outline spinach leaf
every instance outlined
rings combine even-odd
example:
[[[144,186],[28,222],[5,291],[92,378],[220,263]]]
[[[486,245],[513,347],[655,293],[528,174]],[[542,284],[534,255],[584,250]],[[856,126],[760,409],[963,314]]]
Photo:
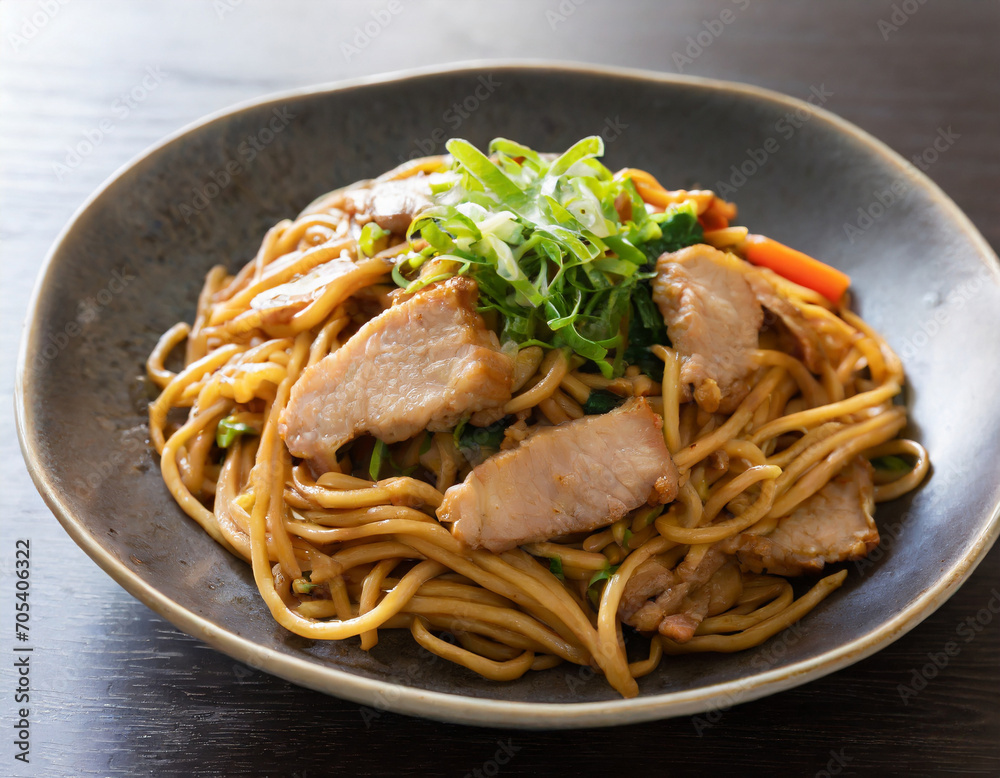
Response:
[[[587,400],[583,405],[584,414],[593,415],[606,413],[618,407],[625,402],[625,398],[605,390],[592,390]]]
[[[651,299],[648,282],[640,282],[634,289],[632,295],[632,312],[629,324],[628,345],[624,353],[624,361],[630,365],[635,365],[656,381],[662,381],[663,373],[663,362],[648,349],[653,345],[669,345],[670,343],[661,313]]]
[[[676,251],[682,248],[700,243],[703,239],[703,231],[693,207],[685,206],[670,207],[661,215],[656,215],[652,218],[659,223],[661,236],[648,242],[641,246],[649,262],[654,263],[662,253]]]
[[[460,423],[455,432],[455,439],[456,447],[469,462],[475,464],[480,462],[499,450],[507,428],[515,420],[515,416],[509,415],[491,425],[480,427]]]
[[[873,467],[879,470],[895,474],[902,474],[910,472],[913,468],[911,464],[901,457],[893,455],[886,455],[888,456],[876,457],[870,460]]]

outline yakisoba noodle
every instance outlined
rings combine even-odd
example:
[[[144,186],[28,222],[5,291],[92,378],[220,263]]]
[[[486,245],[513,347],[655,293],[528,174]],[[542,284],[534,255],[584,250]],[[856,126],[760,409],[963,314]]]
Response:
[[[630,578],[651,557],[673,570],[697,563],[714,545],[742,533],[764,535],[860,455],[912,462],[911,470],[876,473],[875,501],[891,500],[917,486],[928,469],[927,453],[916,442],[896,438],[907,422],[905,408],[892,404],[904,381],[902,363],[881,337],[849,309],[846,295],[836,304],[820,293],[771,273],[771,282],[830,349],[812,356],[812,368],[782,339],[762,332],[749,391],[732,413],[708,413],[686,397],[680,382],[681,357],[667,341],[651,345],[664,377],[621,363],[607,376],[569,348],[530,344],[514,350],[513,395],[502,410],[518,419],[506,431],[510,446],[537,429],[582,418],[594,392],[644,397],[662,418],[664,441],[678,468],[679,493],[669,505],[644,505],[596,531],[532,543],[498,554],[465,546],[434,515],[448,488],[462,481],[471,469],[450,432],[423,433],[381,449],[391,475],[376,481],[364,476],[374,444],[363,437],[344,447],[330,472],[317,473],[291,455],[279,432],[279,419],[302,372],[339,348],[366,322],[393,303],[392,265],[426,246],[419,235],[360,230],[362,218],[343,210],[343,189],[319,199],[294,220],[282,220],[267,233],[256,256],[233,275],[221,266],[208,272],[192,325],[178,323],[163,335],[148,361],[148,375],[163,390],[150,409],[151,439],[161,457],[163,478],[182,509],[220,544],[251,564],[256,584],[276,621],[299,636],[322,640],[357,638],[365,651],[376,647],[381,629],[408,629],[423,648],[492,680],[509,680],[565,662],[596,667],[624,697],[638,694],[636,679],[655,670],[666,653],[737,651],[759,645],[801,618],[844,581],[846,569],[819,579],[797,598],[786,577],[742,571],[727,608],[704,618],[686,643],[654,633],[647,657],[629,663],[624,647],[621,602]],[[740,253],[748,230],[728,225],[736,209],[707,191],[666,191],[646,172],[625,169],[615,179],[629,179],[651,214],[685,207],[698,217],[703,243]],[[253,300],[340,257],[353,263],[356,271],[313,289],[284,315],[270,318]],[[373,185],[451,169],[451,157],[430,157],[388,172]],[[412,264],[404,282],[442,273],[442,263]],[[220,449],[220,422],[238,434]]]

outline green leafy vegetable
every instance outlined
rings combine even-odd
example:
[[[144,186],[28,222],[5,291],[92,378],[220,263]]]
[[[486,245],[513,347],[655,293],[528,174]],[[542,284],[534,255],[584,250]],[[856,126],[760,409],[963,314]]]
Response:
[[[383,461],[386,457],[388,450],[387,443],[377,438],[372,452],[369,468],[369,472],[370,476],[373,481],[378,481],[381,471]]]
[[[637,365],[640,370],[655,381],[663,381],[663,363],[648,347],[658,345],[670,345],[670,340],[667,336],[667,328],[650,294],[648,284],[638,284],[632,294],[632,317],[629,321],[628,332],[628,346],[625,350],[625,361],[631,365]]]
[[[483,427],[478,427],[460,423],[454,432],[455,446],[470,463],[477,464],[493,453],[499,451],[507,428],[514,420],[514,416],[507,416],[493,424]]]
[[[590,415],[606,413],[618,407],[625,402],[625,398],[605,390],[592,390],[587,400],[582,406],[584,413]]]
[[[311,570],[305,570],[302,577],[294,579],[292,583],[292,590],[298,594],[310,594],[311,592],[318,584],[311,583]]]
[[[220,421],[217,427],[216,438],[216,443],[220,448],[227,449],[243,434],[250,434],[255,435],[259,434],[257,429],[251,425],[239,422],[237,422],[233,416],[227,416]]]
[[[608,580],[618,569],[620,565],[610,565],[610,563],[606,563],[604,568],[594,573],[589,582],[587,592],[589,600],[595,608],[599,607],[601,593],[603,589],[602,583]]]
[[[676,251],[682,248],[701,242],[703,238],[703,230],[697,219],[697,214],[692,203],[670,206],[663,214],[652,215],[651,219],[657,223],[661,233],[659,237],[644,244],[642,248],[649,261],[654,263],[662,253]]]
[[[557,557],[551,557],[549,561],[549,566],[550,572],[560,580],[565,580],[561,558]]]
[[[498,450],[503,440],[505,431],[514,417],[505,417],[499,421],[484,427],[466,426],[459,436],[459,449],[478,447],[488,448]]]
[[[611,565],[607,562],[604,568],[595,572],[588,584],[588,589],[593,587],[598,584],[609,579],[618,569],[619,565]]]
[[[397,462],[394,456],[390,455],[389,460],[390,467],[396,472],[403,476],[411,476],[416,470],[418,466],[417,464],[404,468],[401,464]]]
[[[462,446],[461,441],[463,433],[469,422],[470,417],[465,415],[456,426],[453,432],[453,442],[456,448],[460,450]]]
[[[649,261],[668,246],[695,243],[701,234],[693,209],[681,207],[664,214],[650,215],[629,177],[616,178],[596,159],[603,154],[603,143],[597,135],[580,140],[553,161],[514,141],[498,138],[489,145],[490,157],[463,139],[451,139],[446,146],[452,156],[451,183],[435,187],[435,204],[412,221],[408,234],[414,249],[394,267],[394,282],[412,292],[452,274],[468,274],[478,281],[481,308],[499,314],[503,340],[554,348],[566,347],[593,363],[606,378],[621,374],[628,359],[624,352],[627,321],[640,321],[642,329],[628,336],[648,353],[647,344],[666,341],[661,318],[652,303],[634,302],[633,291],[645,286],[648,301]],[[453,261],[449,269],[419,276],[423,263],[434,257]],[[621,197],[632,201],[624,222],[615,204]],[[429,245],[418,251],[413,242],[418,234]]]
[[[390,234],[373,221],[365,224],[361,231],[358,241],[359,247],[365,256],[373,256],[376,252],[376,243],[384,237]]]
[[[632,293],[632,315],[629,323],[628,346],[624,354],[624,362],[635,365],[656,381],[663,381],[663,363],[648,348],[653,345],[666,345],[670,343],[662,316],[652,300],[649,281],[643,280]],[[642,245],[649,263],[650,275],[657,259],[662,253],[674,251],[700,242],[704,236],[693,207],[683,205],[672,207],[662,214],[652,216],[660,232],[660,236]]]
[[[893,455],[886,455],[888,456],[876,457],[870,460],[873,467],[879,470],[895,474],[902,474],[910,472],[913,468],[911,464],[901,457]]]

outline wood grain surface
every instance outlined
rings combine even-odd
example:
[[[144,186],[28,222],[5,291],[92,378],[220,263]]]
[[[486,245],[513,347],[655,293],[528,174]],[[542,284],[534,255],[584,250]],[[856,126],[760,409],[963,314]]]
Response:
[[[825,106],[880,138],[907,158],[925,151],[943,129],[959,136],[926,170],[971,218],[996,250],[1000,245],[1000,5],[995,2],[900,1],[819,3],[544,0],[537,2],[288,2],[253,0],[155,3],[5,0],[0,5],[0,450],[0,567],[2,571],[0,775],[206,775],[237,776],[582,774],[587,775],[1000,775],[1000,619],[988,609],[1000,606],[1000,549],[994,549],[959,592],[929,619],[885,650],[843,671],[789,692],[702,716],[592,731],[548,732],[468,728],[377,712],[300,688],[234,662],[177,630],[126,594],[73,544],[39,498],[21,462],[12,415],[15,358],[29,295],[45,252],[72,214],[112,171],[155,141],[206,114],[272,91],[450,61],[500,57],[589,61],[750,82],[803,98],[820,85],[834,94]],[[14,542],[29,537],[32,547],[30,765],[14,761]],[[924,669],[952,640],[960,649],[941,669]],[[918,672],[932,677],[913,695],[900,694]],[[370,38],[357,32],[389,14]]]

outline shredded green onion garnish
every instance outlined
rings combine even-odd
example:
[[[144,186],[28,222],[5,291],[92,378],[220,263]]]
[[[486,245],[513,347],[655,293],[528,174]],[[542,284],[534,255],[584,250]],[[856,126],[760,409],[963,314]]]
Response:
[[[497,312],[504,342],[553,348],[566,347],[593,364],[607,377],[620,376],[629,357],[644,369],[656,370],[655,359],[644,361],[650,343],[667,343],[661,319],[651,304],[648,288],[658,254],[701,241],[701,228],[691,205],[675,207],[662,214],[650,214],[629,177],[616,178],[598,159],[604,151],[602,138],[590,135],[554,159],[515,142],[497,137],[489,146],[490,157],[463,139],[451,139],[446,146],[452,157],[451,183],[435,186],[434,205],[416,217],[407,232],[413,250],[397,264],[392,277],[410,293],[455,274],[468,274],[478,282],[481,310]],[[453,261],[436,265],[435,270],[420,276],[420,268],[431,258]],[[417,251],[415,240],[418,235],[429,245]],[[634,339],[633,353],[625,354],[630,339]],[[634,299],[635,289],[645,287],[645,292]]]
[[[304,570],[302,573],[302,577],[294,579],[292,583],[292,590],[298,594],[310,594],[311,592],[318,584],[311,583],[311,570]]]
[[[600,583],[609,579],[617,570],[619,566],[607,563],[604,568],[594,573],[588,584],[588,588],[591,588]]]
[[[303,578],[298,578],[293,581],[292,586],[293,591],[298,594],[310,594],[312,590],[318,585],[316,584],[309,583]]]
[[[220,448],[227,449],[243,434],[258,434],[257,429],[251,425],[243,423],[237,422],[234,417],[229,416],[222,419],[217,426],[216,439],[216,443]]]
[[[590,601],[595,607],[599,607],[600,599],[603,589],[603,583],[610,579],[610,577],[616,573],[620,565],[613,565],[606,563],[604,568],[594,573],[588,583],[588,587],[587,594]]]
[[[372,452],[369,469],[370,478],[374,481],[378,481],[381,471],[383,462],[388,452],[387,443],[377,438]]]
[[[376,222],[368,222],[362,229],[358,240],[359,248],[364,255],[370,257],[376,253],[376,243],[381,239],[389,235],[389,233],[381,228]]]

